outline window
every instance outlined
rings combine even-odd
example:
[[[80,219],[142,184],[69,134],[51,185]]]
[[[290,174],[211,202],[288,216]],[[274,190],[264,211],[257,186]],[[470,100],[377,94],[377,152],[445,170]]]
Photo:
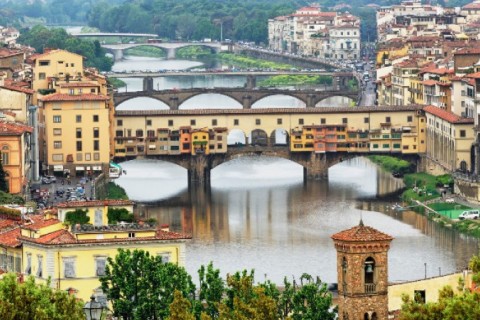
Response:
[[[282,121],[283,122],[281,118],[278,118],[277,121],[277,125],[282,125]]]
[[[91,161],[91,154],[89,153],[85,153],[85,160],[87,161]]]
[[[426,290],[414,290],[414,301],[418,303],[425,303],[426,301]]]
[[[99,128],[93,128],[93,137],[95,138],[99,138]]]
[[[300,118],[302,119],[299,119],[299,125],[303,125],[304,123],[304,119]]]
[[[97,115],[93,115],[93,122],[99,122],[99,116]]]
[[[36,276],[40,278],[42,278],[43,274],[43,266],[42,268],[43,263],[43,259],[42,255],[37,255],[37,258],[38,264]]]
[[[6,145],[2,147],[1,156],[1,160],[3,165],[8,165],[9,163],[9,147]]]
[[[40,72],[39,75],[39,80],[45,80],[46,76],[47,75],[43,72]]]
[[[326,119],[325,118],[321,118],[320,120],[321,124],[326,124]]]
[[[256,125],[261,125],[261,119],[256,119],[255,122]]]
[[[100,159],[100,155],[98,152],[93,154],[94,156],[94,161],[99,161]]]
[[[143,130],[139,129],[137,129],[136,132],[136,137],[143,137]]]
[[[61,123],[61,116],[59,115],[54,115],[53,118],[53,122],[56,123]]]
[[[53,102],[52,105],[52,110],[61,110],[61,104],[57,102]]]
[[[123,120],[117,120],[117,126],[123,126]]]
[[[212,119],[212,126],[217,126],[218,124],[217,119]]]
[[[222,141],[223,139],[223,137],[221,136],[217,136],[217,141]]]
[[[99,140],[94,140],[93,143],[94,141],[93,146],[93,150],[95,151],[99,151]]]
[[[373,149],[378,149],[378,144],[373,144]]]
[[[237,126],[239,125],[239,119],[234,119],[234,125]]]
[[[407,116],[407,122],[412,122],[413,121],[413,117],[411,116]]]
[[[367,117],[364,118],[364,123],[369,123],[369,118]]]
[[[76,144],[76,151],[82,151],[82,141],[77,141]]]
[[[82,138],[82,129],[80,128],[76,128],[76,138],[78,139]]]
[[[61,149],[62,147],[62,141],[54,141],[53,146],[54,144],[54,149]]]
[[[382,144],[382,148],[385,148],[383,149],[388,148],[391,146],[388,144]]]
[[[196,120],[195,119],[191,119],[190,121],[190,125],[192,125],[192,126],[196,125]]]
[[[133,232],[129,232],[128,235],[129,238],[135,238],[135,233]]]
[[[75,278],[75,259],[71,257],[67,258],[64,258],[63,260],[64,274],[64,278]]]
[[[49,66],[50,64],[50,60],[40,60],[39,62],[39,66]]]
[[[386,123],[390,123],[391,121],[391,117],[387,116],[386,119]]]
[[[168,126],[173,126],[174,124],[173,120],[168,120]]]
[[[153,130],[147,130],[147,137],[150,138],[154,138],[155,136],[155,131]]]
[[[57,162],[62,162],[63,160],[63,154],[52,154],[52,161]]]
[[[82,153],[77,153],[76,156],[76,161],[83,161],[83,157]]]
[[[123,137],[123,131],[121,130],[116,130],[115,136],[118,137]]]
[[[62,135],[62,129],[58,128],[54,128],[53,131],[53,135],[58,136],[58,135]]]
[[[343,124],[347,124],[348,123],[348,119],[346,118],[342,118],[342,122]]]
[[[103,276],[105,275],[106,265],[106,257],[96,257],[95,260],[95,266],[96,276]]]
[[[31,258],[32,258],[30,253],[28,253],[27,256],[27,261],[25,270],[25,274],[30,275],[31,273]]]
[[[76,123],[81,123],[82,121],[82,116],[80,115],[76,115]]]
[[[162,261],[162,263],[170,263],[171,261],[171,252],[161,252],[156,254],[160,257],[161,257]]]
[[[464,138],[465,136],[466,138],[466,130],[460,130],[460,137]]]

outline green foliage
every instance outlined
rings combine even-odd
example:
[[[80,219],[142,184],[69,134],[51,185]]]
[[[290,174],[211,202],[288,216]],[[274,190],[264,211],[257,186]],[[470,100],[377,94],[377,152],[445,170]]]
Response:
[[[223,62],[230,63],[235,65],[241,68],[255,68],[268,69],[285,70],[289,70],[293,68],[293,66],[288,64],[284,64],[272,62],[266,60],[256,59],[242,55],[227,53],[222,52],[218,54],[218,58]]]
[[[107,79],[108,83],[114,87],[114,88],[118,88],[125,87],[126,85],[126,83],[122,80],[117,78],[109,77]]]
[[[25,203],[25,199],[18,195],[14,195],[1,191],[0,192],[0,204],[23,204]]]
[[[367,157],[373,162],[380,165],[381,167],[390,172],[397,172],[403,175],[404,174],[410,173],[414,171],[414,165],[413,165],[407,161],[394,157],[390,156],[376,155],[372,155]]]
[[[208,56],[213,55],[211,49],[207,47],[197,46],[186,46],[188,47],[184,47],[177,49],[176,57],[181,58],[189,58],[196,59],[196,58]]]
[[[218,308],[218,304],[221,302],[225,287],[223,280],[220,276],[220,269],[214,269],[212,262],[210,262],[206,268],[202,265],[198,271],[199,279],[199,303],[197,303],[196,313],[197,315],[202,312],[214,319],[218,318],[219,313]]]
[[[109,182],[108,185],[108,194],[107,199],[128,199],[125,189],[124,189],[113,182]]]
[[[453,186],[454,182],[453,176],[449,174],[445,174],[436,177],[436,185],[440,187],[442,187],[445,185]]]
[[[16,220],[19,220],[21,217],[21,212],[18,210],[4,207],[0,207],[0,218]]]
[[[259,86],[267,86],[290,85],[299,85],[303,84],[322,85],[331,85],[332,81],[332,76],[314,75],[276,75],[278,76],[273,76],[266,79],[258,83]]]
[[[57,92],[56,91],[56,89],[38,89],[38,93],[40,93],[42,95],[47,95],[53,93]]]
[[[164,57],[166,56],[165,52],[162,48],[150,46],[139,46],[137,47],[136,47],[125,50],[125,55],[133,56],[154,57]]]
[[[110,58],[105,56],[106,52],[101,46],[98,41],[89,41],[74,37],[70,35],[62,28],[54,28],[50,29],[40,25],[38,25],[30,29],[25,29],[21,31],[21,35],[18,39],[18,42],[22,44],[32,46],[39,53],[43,52],[45,48],[62,49],[84,56],[86,59],[83,64],[87,67],[95,67],[100,70],[105,71],[110,71],[114,61]]]
[[[134,217],[133,213],[130,213],[127,209],[123,208],[113,208],[109,207],[108,209],[107,216],[109,225],[110,224],[115,224],[121,221],[128,222],[132,222],[134,221]]]
[[[89,223],[90,219],[87,214],[88,212],[87,210],[77,209],[75,210],[66,212],[65,218],[65,222],[66,222],[71,225],[80,224],[80,225]]]
[[[1,161],[0,162],[0,191],[2,191],[8,193],[9,191],[9,186],[8,186],[6,178],[6,174],[3,168],[3,165]],[[0,154],[0,159],[1,157],[1,152]]]
[[[84,319],[82,302],[78,302],[74,296],[69,296],[66,292],[52,289],[48,284],[36,284],[34,278],[30,277],[23,283],[19,283],[15,274],[6,274],[0,282],[0,319],[9,320],[21,320],[25,319],[46,320],[59,320]]]
[[[109,257],[105,276],[100,278],[102,289],[112,304],[114,316],[124,319],[163,319],[169,316],[169,307],[174,299],[174,294],[177,289],[185,297],[194,297],[195,287],[190,277],[184,268],[171,263],[162,263],[160,256],[152,256],[147,252],[140,250],[133,251],[120,249],[114,259]]]

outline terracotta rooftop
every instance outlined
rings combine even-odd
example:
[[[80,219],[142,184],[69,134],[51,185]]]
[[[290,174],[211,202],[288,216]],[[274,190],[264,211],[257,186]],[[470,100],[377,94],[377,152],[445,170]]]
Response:
[[[43,54],[37,54],[33,56],[30,56],[30,59],[33,61],[49,56],[51,54],[61,52],[68,52],[68,54],[70,54],[80,56],[83,58],[84,57],[80,55],[75,53],[69,52],[65,50],[61,49],[49,49],[45,48]]]
[[[478,72],[474,73],[468,74],[464,77],[471,78],[475,79],[480,78],[480,72]]]
[[[168,231],[157,230],[155,236],[149,237],[118,238],[102,239],[91,239],[79,240],[69,231],[65,229],[62,229],[42,236],[38,238],[23,237],[19,235],[19,240],[29,242],[47,245],[83,244],[92,244],[96,243],[98,244],[109,243],[132,242],[154,241],[165,240],[174,240],[191,239],[191,235],[184,234]]]
[[[33,128],[29,126],[20,123],[14,122],[12,122],[0,121],[0,136],[3,135],[20,135],[27,132],[31,133],[33,132]]]
[[[5,84],[2,86],[1,87],[9,90],[14,91],[20,92],[28,94],[33,94],[35,91],[31,89],[23,87],[10,85]]]
[[[21,243],[18,238],[20,237],[21,232],[20,227],[16,227],[16,228],[0,233],[0,245],[14,248],[19,246],[22,244]]]
[[[58,94],[51,94],[44,97],[40,98],[41,101],[105,101],[109,99],[108,97],[103,95],[87,94],[81,94],[75,95],[56,93]]]
[[[480,2],[471,2],[473,3],[466,4],[466,5],[461,8],[463,9],[480,9]]]
[[[6,230],[11,228],[17,225],[18,225],[18,221],[17,221],[10,219],[3,219],[1,220],[0,221],[0,232],[4,230]]]
[[[381,232],[371,227],[364,225],[361,220],[359,225],[349,229],[342,231],[331,236],[333,240],[353,242],[357,242],[382,241],[389,241],[393,240],[393,237],[387,234]]]
[[[455,55],[459,55],[476,54],[480,54],[480,48],[462,48],[458,50],[453,54]]]
[[[54,225],[61,222],[57,219],[50,219],[44,220],[42,215],[36,219],[33,219],[33,223],[27,224],[25,224],[21,227],[28,230],[32,230],[37,231],[43,228]]]
[[[428,86],[434,86],[437,82],[438,81],[434,80],[428,79],[430,80],[425,80],[421,83],[423,83],[423,85]]]
[[[457,124],[473,124],[475,119],[471,118],[464,118],[446,110],[433,106],[427,106],[422,109],[427,113],[429,113],[438,117],[450,123]]]
[[[63,202],[56,204],[57,209],[58,208],[63,208],[84,207],[88,207],[109,206],[120,206],[133,205],[134,203],[133,201],[129,200],[115,200],[111,199],[113,200],[99,200],[83,201],[79,201]]]

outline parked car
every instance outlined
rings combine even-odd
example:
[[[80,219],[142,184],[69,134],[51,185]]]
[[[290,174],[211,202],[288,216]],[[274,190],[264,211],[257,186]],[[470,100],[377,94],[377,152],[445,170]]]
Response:
[[[444,201],[447,203],[455,203],[455,199],[453,198],[448,198]]]
[[[468,219],[478,219],[480,215],[480,211],[478,210],[466,210],[459,215],[459,219],[461,220]]]
[[[52,182],[48,176],[44,176],[46,177],[42,177],[41,180],[42,184],[48,184],[52,183]]]
[[[59,196],[63,196],[63,195],[65,192],[66,191],[62,188],[58,188],[56,191],[56,195]]]
[[[50,176],[44,176],[49,179],[50,179],[50,182],[53,183],[57,181],[56,177],[52,175]]]

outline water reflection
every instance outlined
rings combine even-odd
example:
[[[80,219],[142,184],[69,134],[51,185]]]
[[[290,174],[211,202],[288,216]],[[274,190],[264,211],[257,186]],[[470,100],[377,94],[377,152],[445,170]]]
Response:
[[[212,189],[187,189],[185,172],[181,169],[174,172],[172,167],[164,163],[132,161],[124,164],[128,174],[117,181],[127,190],[132,199],[156,200],[155,203],[138,205],[138,213],[144,217],[153,217],[162,223],[169,223],[174,230],[192,233],[193,239],[187,245],[187,258],[186,267],[191,274],[195,274],[201,264],[206,264],[211,261],[225,273],[252,267],[260,279],[265,274],[279,284],[285,275],[298,277],[304,272],[318,275],[326,282],[336,282],[335,252],[330,236],[339,231],[356,225],[362,216],[366,224],[395,236],[390,253],[389,265],[391,281],[419,279],[424,277],[424,263],[427,262],[428,275],[437,275],[440,267],[442,274],[452,272],[465,265],[466,260],[478,250],[477,241],[463,238],[430,222],[422,216],[408,212],[400,214],[386,211],[385,201],[356,201],[357,198],[374,198],[379,193],[390,194],[401,187],[401,181],[383,173],[365,159],[360,158],[338,164],[329,170],[329,181],[311,181],[303,184],[301,167],[283,159],[263,158],[247,159],[243,158],[220,166],[212,171]],[[137,176],[137,170],[142,171],[142,176]]]

